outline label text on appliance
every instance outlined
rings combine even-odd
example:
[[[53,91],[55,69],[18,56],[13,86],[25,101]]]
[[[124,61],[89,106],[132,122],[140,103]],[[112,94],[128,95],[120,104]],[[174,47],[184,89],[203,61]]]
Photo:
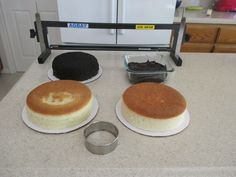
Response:
[[[155,25],[136,25],[135,28],[137,30],[154,30],[155,29]]]
[[[83,23],[67,23],[67,27],[70,28],[89,28],[89,24]]]

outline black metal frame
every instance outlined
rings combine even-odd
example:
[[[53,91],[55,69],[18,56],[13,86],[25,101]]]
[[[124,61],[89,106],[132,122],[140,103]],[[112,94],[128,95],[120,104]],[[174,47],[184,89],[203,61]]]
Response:
[[[174,62],[178,66],[182,66],[182,60],[179,56],[179,52],[177,49],[179,38],[183,39],[183,34],[180,34],[181,28],[185,27],[185,18],[182,18],[181,23],[165,24],[149,24],[139,23],[135,24],[131,23],[127,24],[128,23],[100,23],[80,22],[58,21],[40,21],[40,15],[36,12],[36,21],[34,22],[35,28],[30,30],[31,38],[37,37],[38,42],[40,42],[41,50],[42,52],[38,58],[38,62],[41,64],[45,62],[45,61],[51,53],[51,50],[102,50],[125,51],[169,51],[170,55]],[[103,46],[95,45],[67,45],[49,44],[48,38],[47,36],[49,27],[53,27],[68,28],[68,24],[86,25],[86,28],[95,29],[128,29],[137,30],[137,25],[147,26],[152,26],[152,30],[172,30],[173,33],[172,36],[173,37],[172,42],[169,47],[157,46],[159,47],[153,46],[149,47],[145,46],[125,45],[126,46],[118,45],[101,45]]]

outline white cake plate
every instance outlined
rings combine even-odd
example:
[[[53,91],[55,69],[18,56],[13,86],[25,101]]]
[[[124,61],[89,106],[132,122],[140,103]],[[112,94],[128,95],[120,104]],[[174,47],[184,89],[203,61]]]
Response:
[[[96,75],[89,79],[82,81],[78,81],[85,84],[96,80],[102,75],[102,69],[100,65],[99,68],[97,75]],[[60,79],[53,75],[53,70],[51,67],[48,71],[48,78],[53,81],[60,80]]]
[[[132,125],[123,117],[121,109],[121,98],[116,105],[116,113],[118,118],[121,122],[122,123],[128,128],[133,131],[140,134],[155,137],[162,137],[174,135],[181,132],[182,131],[189,125],[190,119],[190,115],[187,109],[184,113],[184,118],[185,116],[183,123],[178,127],[174,129],[166,131],[151,131],[145,130],[135,127]]]
[[[22,119],[25,124],[30,128],[38,132],[44,133],[53,134],[67,133],[75,130],[80,128],[84,126],[94,119],[97,113],[99,107],[98,102],[96,98],[94,98],[92,108],[92,110],[89,116],[86,120],[75,126],[70,128],[60,129],[56,130],[50,129],[46,129],[32,123],[28,117],[26,109],[26,107],[25,105],[22,111]]]

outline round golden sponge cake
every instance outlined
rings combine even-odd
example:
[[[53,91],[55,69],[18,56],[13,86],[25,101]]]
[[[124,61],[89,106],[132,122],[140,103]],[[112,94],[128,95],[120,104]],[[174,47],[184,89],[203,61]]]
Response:
[[[46,129],[50,129],[54,130],[74,127],[88,118],[92,109],[93,97],[91,92],[89,88],[85,85],[77,81],[67,80],[60,80],[56,81],[53,81],[45,83],[37,87],[30,92],[27,97],[26,103],[26,107],[28,118],[34,124]]]
[[[121,107],[123,117],[131,124],[136,127],[144,130],[155,131],[167,131],[178,127],[183,122],[184,118],[184,113],[186,110],[186,102],[183,96],[176,90],[170,87],[163,84],[154,83],[150,82],[146,82],[144,83],[137,84],[130,87],[123,93]]]

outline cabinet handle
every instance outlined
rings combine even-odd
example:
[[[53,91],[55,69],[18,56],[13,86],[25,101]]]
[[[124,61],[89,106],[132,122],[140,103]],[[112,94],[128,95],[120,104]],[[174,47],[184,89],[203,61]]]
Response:
[[[184,42],[189,42],[191,37],[191,35],[186,33],[184,37]]]
[[[110,17],[110,21],[111,23],[115,23],[116,19],[115,8],[116,10],[115,1],[116,0],[111,0],[111,4],[110,2],[111,8],[111,12],[110,10],[111,14]],[[110,29],[109,32],[110,30],[110,34],[114,35],[115,33],[115,29]]]
[[[121,4],[121,8],[120,13],[121,11],[120,16],[120,23],[124,23],[126,14],[126,5],[125,0],[120,0]],[[124,34],[124,30],[122,29],[121,29],[118,31],[120,32],[118,33],[123,35]]]

